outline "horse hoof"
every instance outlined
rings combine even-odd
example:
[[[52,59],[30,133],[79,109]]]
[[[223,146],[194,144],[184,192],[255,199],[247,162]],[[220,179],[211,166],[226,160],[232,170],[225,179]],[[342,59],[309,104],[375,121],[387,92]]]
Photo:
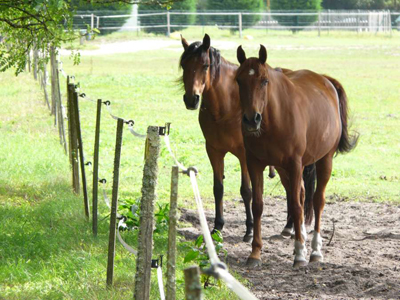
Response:
[[[252,268],[260,267],[262,264],[261,260],[259,259],[257,259],[249,257],[247,260],[246,265],[247,267]]]
[[[291,237],[293,233],[293,229],[291,228],[286,227],[282,230],[281,235],[284,237]]]
[[[248,243],[252,242],[253,236],[252,234],[246,234],[243,238],[243,242]]]
[[[294,261],[293,268],[298,268],[302,267],[307,266],[308,262],[307,264],[307,261]]]
[[[310,263],[317,262],[321,262],[323,261],[323,257],[318,255],[311,255],[310,258]]]

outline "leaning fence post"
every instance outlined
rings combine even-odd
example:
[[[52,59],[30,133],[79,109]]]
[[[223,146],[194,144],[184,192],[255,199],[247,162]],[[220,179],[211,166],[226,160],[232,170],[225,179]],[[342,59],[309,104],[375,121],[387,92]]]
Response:
[[[147,132],[145,156],[145,163],[143,173],[142,193],[141,202],[141,213],[139,229],[138,244],[138,253],[136,263],[136,271],[135,280],[134,299],[146,300],[150,299],[151,259],[152,259],[153,235],[154,213],[154,204],[156,196],[155,191],[157,183],[158,167],[157,163],[160,150],[160,139],[158,129],[158,127],[153,126],[149,126]]]
[[[81,130],[80,119],[79,108],[78,97],[78,93],[74,89],[73,96],[74,107],[75,111],[74,112],[76,129],[78,144],[80,162],[82,181],[83,192],[84,200],[84,205],[85,215],[88,219],[89,217],[89,207],[88,198],[85,169],[84,155],[83,148],[83,144]]]
[[[43,76],[42,81],[44,93],[45,99],[45,101],[49,110],[51,110],[51,109],[48,97],[47,86],[47,76],[48,78],[47,69],[47,64],[44,64],[43,69]]]
[[[200,270],[198,266],[193,266],[189,267],[184,270],[185,288],[185,292],[186,300],[201,300],[202,298],[202,293],[200,281]]]
[[[176,297],[176,285],[175,281],[176,263],[176,237],[177,213],[178,182],[179,180],[179,170],[178,166],[173,166],[171,174],[171,184],[170,201],[169,224],[168,240],[167,271],[167,281],[166,288],[167,286],[166,300],[174,300]]]
[[[99,153],[100,130],[101,112],[102,100],[98,98],[97,103],[96,125],[95,136],[94,151],[93,174],[92,198],[92,227],[94,236],[97,236],[98,206],[98,175]]]
[[[68,75],[67,80],[67,87],[68,121],[69,148],[69,152],[70,162],[72,170],[72,182],[74,193],[79,194],[79,168],[77,154],[78,156],[77,138],[75,120],[75,111],[74,106],[73,95],[75,88],[73,83],[70,83],[70,78]]]
[[[119,177],[119,173],[121,154],[122,143],[123,129],[124,120],[119,118],[117,122],[117,128],[115,149],[114,164],[113,182],[112,193],[112,199],[110,219],[110,224],[109,241],[108,252],[107,275],[107,287],[111,288],[113,283],[114,263],[115,254],[116,232],[116,221],[117,211],[118,197]]]

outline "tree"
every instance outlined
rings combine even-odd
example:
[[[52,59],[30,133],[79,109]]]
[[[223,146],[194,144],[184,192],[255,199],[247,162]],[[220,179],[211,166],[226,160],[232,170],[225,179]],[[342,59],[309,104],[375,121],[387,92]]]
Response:
[[[27,56],[34,47],[43,53],[43,57],[39,60],[39,64],[48,59],[49,55],[48,50],[50,45],[59,48],[65,42],[71,41],[79,36],[73,30],[73,18],[74,10],[70,0],[0,0],[0,42],[0,71],[4,71],[10,68],[15,68],[15,73],[18,74],[23,71],[27,62]],[[146,0],[142,1],[136,0],[84,0],[88,3],[116,3],[127,4],[148,3],[156,3],[166,6],[170,5],[176,0]]]
[[[167,9],[171,9],[173,10],[195,12],[196,10],[196,0],[182,0],[171,5],[167,7],[163,7],[157,4],[139,4],[139,12],[143,13],[156,11],[159,12],[167,12]],[[194,15],[173,15],[169,17],[172,24],[182,24],[183,26],[179,28],[177,27],[172,27],[170,32],[174,31],[179,30],[186,27],[183,25],[190,25],[194,23],[196,16]],[[166,16],[152,16],[146,17],[147,16],[140,18],[140,22],[141,26],[162,25],[167,24]],[[166,32],[165,28],[149,28],[151,27],[143,29],[147,32],[160,33],[164,34]]]
[[[321,8],[321,0],[299,0],[295,1],[287,0],[271,0],[271,10],[286,10],[297,11],[301,10],[314,11],[319,11]],[[286,26],[306,26],[316,21],[318,17],[317,15],[310,16],[297,15],[293,16],[278,16],[274,17],[281,25]],[[299,30],[294,28],[291,31],[295,32]]]
[[[240,11],[261,12],[264,8],[264,0],[206,0],[206,8],[209,10],[221,10]],[[228,25],[237,24],[238,20],[237,16],[219,16],[214,22],[219,25]],[[251,26],[260,20],[260,16],[254,15],[243,15],[242,20],[243,26]],[[213,21],[213,17],[211,16],[208,21],[209,22]]]
[[[399,9],[399,0],[323,0],[322,4],[323,8],[328,9],[366,9],[373,10],[390,9],[395,10]]]
[[[82,0],[70,0],[71,2],[70,4],[74,11],[86,13],[89,12],[93,13],[97,16],[114,15],[129,15],[132,10],[132,5],[128,3],[114,2],[90,2]],[[121,27],[126,21],[129,17],[125,18],[118,18],[112,19],[112,27]],[[108,29],[106,30],[102,30],[100,34],[108,34],[113,32],[118,29],[112,30]],[[100,22],[99,27],[106,27],[105,20],[100,18]]]

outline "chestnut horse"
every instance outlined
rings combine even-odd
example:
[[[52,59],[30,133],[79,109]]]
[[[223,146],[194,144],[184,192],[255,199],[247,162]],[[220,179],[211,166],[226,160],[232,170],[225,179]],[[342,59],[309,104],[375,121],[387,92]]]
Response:
[[[301,179],[304,166],[316,163],[317,186],[313,199],[315,218],[315,223],[310,261],[322,261],[322,239],[320,233],[321,217],[325,201],[325,189],[331,175],[333,157],[337,152],[344,153],[351,151],[357,145],[358,135],[349,136],[347,121],[347,96],[342,86],[336,79],[307,70],[287,72],[278,72],[267,64],[267,50],[261,45],[258,58],[247,58],[241,46],[237,49],[237,57],[240,64],[236,74],[236,80],[239,86],[240,101],[242,109],[242,126],[249,172],[253,189],[253,199],[252,210],[254,218],[254,235],[251,254],[246,262],[250,266],[261,265],[262,240],[261,235],[261,217],[263,209],[263,171],[268,164],[276,167],[289,198],[290,214],[294,219],[295,237],[294,246],[295,250],[294,267],[306,265],[307,250],[305,243],[307,236],[303,218],[303,208],[305,189]]]
[[[241,183],[240,192],[245,204],[246,218],[246,232],[243,240],[246,242],[252,240],[253,220],[250,205],[252,196],[241,127],[242,116],[239,99],[239,90],[235,80],[235,76],[238,66],[229,62],[222,57],[217,49],[211,47],[210,37],[206,34],[201,42],[196,42],[190,44],[181,36],[181,40],[184,50],[180,60],[180,66],[183,70],[182,80],[185,90],[183,99],[187,109],[192,110],[197,109],[202,98],[199,115],[199,122],[206,141],[206,150],[212,166],[214,180],[213,189],[215,201],[215,219],[214,228],[221,231],[224,225],[223,212],[223,201],[224,157],[229,152],[238,158],[241,166]],[[306,200],[307,204],[306,219],[312,221],[312,196],[307,195]],[[292,222],[288,215],[288,221],[282,234],[290,235]],[[305,186],[313,186],[314,182],[308,179]],[[312,172],[305,172],[309,178],[312,178]],[[274,176],[272,168],[270,168],[270,177]]]

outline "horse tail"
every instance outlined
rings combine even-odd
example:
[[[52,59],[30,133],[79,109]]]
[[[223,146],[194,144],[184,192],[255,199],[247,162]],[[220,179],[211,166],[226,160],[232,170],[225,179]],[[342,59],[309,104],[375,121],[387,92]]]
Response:
[[[322,75],[326,78],[332,83],[336,90],[339,98],[339,103],[340,115],[342,126],[342,131],[339,143],[337,148],[336,153],[340,153],[344,154],[349,152],[353,150],[357,145],[359,137],[359,134],[356,132],[352,134],[349,134],[348,129],[349,125],[348,124],[348,107],[347,105],[348,101],[346,93],[342,85],[335,79],[326,75]]]
[[[303,173],[303,177],[305,189],[305,199],[304,208],[305,224],[309,226],[312,222],[313,218],[313,198],[315,190],[316,174],[316,172],[315,163],[305,167]]]

